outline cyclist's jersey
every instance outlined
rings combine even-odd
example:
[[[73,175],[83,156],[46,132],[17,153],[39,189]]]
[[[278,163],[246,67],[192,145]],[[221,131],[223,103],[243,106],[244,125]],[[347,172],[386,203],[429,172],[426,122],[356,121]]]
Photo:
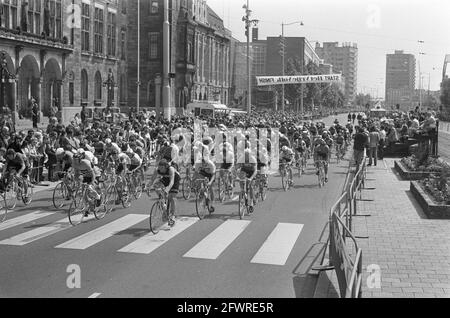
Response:
[[[315,154],[318,160],[321,160],[328,161],[329,147],[325,145],[320,145],[315,148]]]
[[[304,141],[307,148],[310,148],[311,144],[311,138],[308,136],[304,136],[303,138],[303,142]]]
[[[332,138],[329,138],[325,139],[325,141],[328,147],[332,147],[333,143],[333,139]]]
[[[171,167],[168,168],[170,169],[167,169],[166,173],[161,173],[158,167],[157,171],[158,175],[162,177],[161,182],[167,188],[170,184],[170,172],[171,170],[174,175],[174,183],[172,187],[169,192],[170,193],[178,193],[181,178],[179,173],[175,168]]]
[[[142,160],[136,153],[132,153],[134,154],[129,155],[131,163],[131,166],[133,166],[137,167],[141,165],[142,164]]]
[[[280,156],[281,159],[284,160],[288,161],[288,162],[292,160],[294,157],[294,152],[289,148],[285,151],[281,151]]]
[[[105,146],[105,152],[109,154],[113,153],[115,154],[119,154],[121,151],[120,147],[115,143],[112,143]]]
[[[99,141],[99,142],[94,143],[95,155],[99,157],[102,156],[105,149],[105,144],[103,142]]]
[[[281,149],[284,146],[288,147],[289,149],[291,145],[290,144],[289,140],[284,136],[282,136],[281,138],[280,136],[279,143]]]
[[[73,163],[73,153],[69,151],[65,151],[65,152],[61,160],[62,168],[63,166],[63,171],[66,172],[72,167]]]
[[[344,137],[342,136],[338,136],[336,139],[336,144],[341,145],[345,144],[344,143]]]
[[[129,156],[125,153],[122,153],[122,152],[118,154],[118,161],[122,164],[126,165],[130,165],[131,164],[131,160]]]
[[[306,148],[306,144],[305,141],[301,140],[297,140],[295,147],[296,151],[302,153],[304,152]]]
[[[15,157],[11,160],[10,161],[7,157],[6,162],[7,170],[14,170],[18,171],[25,167],[25,170],[28,166],[28,162],[23,154],[19,153],[16,153]]]
[[[86,178],[94,178],[94,171],[91,162],[90,163],[87,159],[83,159],[80,161],[74,160],[73,163],[73,167],[76,175],[79,174],[81,174],[85,179],[86,181]]]

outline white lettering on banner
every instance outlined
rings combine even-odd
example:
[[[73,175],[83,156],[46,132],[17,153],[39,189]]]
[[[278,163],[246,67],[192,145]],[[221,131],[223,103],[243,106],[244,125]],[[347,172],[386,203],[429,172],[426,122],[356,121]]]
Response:
[[[331,75],[322,75],[300,76],[283,76],[261,77],[256,77],[257,81],[257,86],[283,85],[284,84],[302,84],[321,83],[338,82],[342,80],[341,74],[333,74]]]

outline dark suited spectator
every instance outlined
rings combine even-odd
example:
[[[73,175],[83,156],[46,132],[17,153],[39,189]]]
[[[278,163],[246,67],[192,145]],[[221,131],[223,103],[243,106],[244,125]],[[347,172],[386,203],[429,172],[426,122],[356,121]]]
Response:
[[[51,132],[45,142],[46,145],[45,152],[48,158],[47,164],[48,174],[48,181],[53,181],[53,173],[55,166],[57,162],[56,153],[56,151],[59,147],[57,136],[57,132]]]
[[[368,141],[368,137],[364,132],[364,128],[360,127],[357,132],[354,139],[354,159],[356,163],[357,167],[357,172],[359,169],[359,167],[363,161],[365,156],[365,150],[368,145],[369,139]]]
[[[38,127],[39,118],[40,114],[39,113],[39,107],[36,101],[33,98],[32,103],[32,116],[33,128],[37,129]]]
[[[373,162],[376,167],[377,165],[378,153],[378,149],[380,141],[380,136],[378,132],[375,127],[372,127],[370,131],[369,138],[369,166],[373,166],[372,165]]]

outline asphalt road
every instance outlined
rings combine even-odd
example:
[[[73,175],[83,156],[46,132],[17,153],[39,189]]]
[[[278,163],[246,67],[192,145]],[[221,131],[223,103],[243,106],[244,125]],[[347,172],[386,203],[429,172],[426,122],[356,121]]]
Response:
[[[163,230],[156,236],[149,233],[148,218],[149,209],[154,200],[145,197],[133,202],[131,209],[118,209],[100,221],[93,220],[75,227],[68,226],[66,211],[56,211],[51,206],[51,190],[45,190],[36,194],[34,201],[28,209],[21,206],[8,216],[8,220],[0,225],[0,297],[132,297],[171,298],[190,297],[238,298],[247,297],[254,298],[301,297],[308,282],[298,275],[297,269],[300,262],[310,247],[316,243],[327,220],[329,209],[341,193],[349,162],[344,161],[339,165],[333,160],[330,172],[330,181],[324,189],[319,189],[311,160],[306,174],[299,180],[296,176],[294,189],[284,192],[281,188],[281,179],[277,176],[272,176],[269,183],[270,191],[266,201],[257,205],[254,214],[240,221],[237,212],[237,201],[216,205],[216,213],[202,221],[196,219],[194,203],[179,199],[179,215],[176,226],[170,230]]]

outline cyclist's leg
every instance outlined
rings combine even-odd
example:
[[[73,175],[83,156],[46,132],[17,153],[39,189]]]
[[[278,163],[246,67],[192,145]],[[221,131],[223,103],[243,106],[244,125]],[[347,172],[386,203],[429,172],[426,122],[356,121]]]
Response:
[[[248,188],[249,200],[248,205],[251,207],[253,207],[254,203],[254,190],[253,186],[254,184],[254,180],[252,179],[248,179]]]
[[[169,220],[175,221],[174,220],[176,212],[176,204],[177,200],[176,199],[177,193],[171,192],[170,191],[168,195],[169,213]]]

